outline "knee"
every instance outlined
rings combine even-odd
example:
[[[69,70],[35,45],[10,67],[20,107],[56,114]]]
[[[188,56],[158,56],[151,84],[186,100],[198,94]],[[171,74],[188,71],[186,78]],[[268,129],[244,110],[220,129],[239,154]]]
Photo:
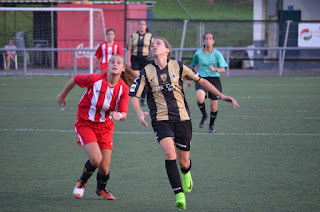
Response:
[[[107,175],[109,173],[110,161],[109,163],[103,162],[101,162],[99,168],[99,172],[104,175]]]
[[[184,169],[188,169],[190,166],[190,160],[188,159],[179,159],[179,163],[180,167]]]
[[[167,150],[163,153],[165,153],[165,159],[168,160],[175,160],[176,158],[176,154],[174,150]]]
[[[99,167],[102,161],[102,157],[97,155],[98,156],[96,156],[92,158],[90,158],[90,162],[93,166],[98,167]]]

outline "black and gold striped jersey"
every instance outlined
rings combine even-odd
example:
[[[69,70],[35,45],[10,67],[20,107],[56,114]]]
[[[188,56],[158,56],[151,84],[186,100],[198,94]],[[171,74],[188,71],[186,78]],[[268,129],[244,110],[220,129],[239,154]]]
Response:
[[[148,56],[150,51],[149,49],[154,39],[152,34],[149,32],[146,33],[142,35],[138,32],[131,34],[131,36],[128,45],[128,50],[131,51],[132,51],[132,55],[137,56]]]
[[[162,71],[154,62],[149,64],[142,70],[135,80],[130,89],[130,96],[140,97],[143,91],[144,87],[147,87],[147,100],[150,111],[151,119],[154,121],[161,121],[165,120],[174,121],[181,121],[190,120],[190,112],[185,97],[183,89],[183,82],[186,80],[200,81],[200,76],[196,74],[193,70],[181,62],[176,60],[170,60],[165,68]]]

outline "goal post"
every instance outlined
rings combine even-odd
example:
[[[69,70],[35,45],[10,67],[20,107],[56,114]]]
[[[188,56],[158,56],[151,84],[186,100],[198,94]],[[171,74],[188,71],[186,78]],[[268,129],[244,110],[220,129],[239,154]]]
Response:
[[[0,13],[5,12],[6,18],[2,22],[7,21],[3,23],[6,27],[7,40],[12,39],[19,32],[23,32],[27,35],[23,41],[23,45],[16,43],[17,48],[62,48],[79,49],[76,54],[77,62],[77,67],[82,68],[90,68],[90,73],[93,73],[93,67],[94,51],[89,51],[97,48],[100,43],[106,40],[106,32],[103,10],[94,8],[64,7],[62,6],[54,8],[50,7],[4,7],[0,8]],[[74,61],[73,62],[74,55],[72,51],[59,51],[56,53],[51,52],[44,52],[46,60],[51,61],[49,66],[61,68],[68,68],[73,67]],[[31,56],[32,63],[43,62],[43,57],[39,58],[36,54]]]

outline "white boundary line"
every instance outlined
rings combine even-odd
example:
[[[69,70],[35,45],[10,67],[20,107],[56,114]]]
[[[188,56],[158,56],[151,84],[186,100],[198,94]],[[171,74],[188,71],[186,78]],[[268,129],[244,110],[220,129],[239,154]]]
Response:
[[[320,136],[320,133],[214,133],[214,135],[231,136],[279,136]],[[71,133],[75,133],[75,131],[73,130],[62,130],[42,129],[34,129],[20,128],[12,129],[4,128],[0,128],[0,131],[15,131],[34,132],[54,132]],[[153,134],[153,132],[138,132],[120,131],[114,131],[115,134],[143,134],[147,135],[149,134]],[[193,135],[209,135],[207,134],[213,135],[210,133],[203,133],[193,132]]]

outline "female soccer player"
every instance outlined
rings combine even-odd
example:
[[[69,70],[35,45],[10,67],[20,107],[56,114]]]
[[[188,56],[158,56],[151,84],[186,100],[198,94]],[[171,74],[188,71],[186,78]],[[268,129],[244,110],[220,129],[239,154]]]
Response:
[[[124,54],[123,49],[121,45],[114,41],[115,39],[116,33],[114,29],[111,28],[106,31],[107,41],[100,44],[95,54],[96,58],[94,63],[94,67],[93,69],[95,73],[96,71],[97,65],[100,60],[100,68],[101,72],[106,71],[107,71],[108,66],[108,62],[112,56],[113,55],[118,54],[124,56]]]
[[[203,48],[198,50],[195,54],[191,66],[193,67],[198,66],[198,74],[202,77],[206,79],[212,84],[222,93],[222,88],[220,78],[220,73],[225,73],[225,69],[227,66],[227,64],[221,53],[217,50],[212,47],[215,42],[214,37],[212,33],[206,33],[203,37]],[[207,115],[205,105],[205,100],[207,93],[205,89],[198,84],[195,84],[196,92],[197,103],[199,107],[202,114],[202,118],[199,124],[199,128],[203,128],[208,116]],[[209,98],[211,99],[210,108],[210,114],[209,133],[215,133],[214,123],[217,116],[218,110],[218,101],[219,97],[214,94],[209,93]]]
[[[140,70],[141,70],[150,62],[148,58],[148,57],[150,50],[151,43],[153,42],[153,35],[150,33],[145,20],[140,20],[139,24],[139,28],[137,32],[132,34],[129,41],[127,54],[128,58],[128,62],[127,63],[128,67],[131,67],[137,75],[139,74]],[[144,91],[141,96],[141,105],[144,106],[145,104],[145,91]]]
[[[218,96],[225,101],[231,102],[234,108],[239,107],[237,101],[233,98],[225,95],[218,91],[211,83],[195,74],[192,69],[189,68],[181,62],[176,60],[170,60],[171,56],[171,46],[164,38],[158,37],[153,42],[151,48],[151,53],[154,59],[153,63],[149,64],[140,72],[130,89],[130,93],[132,106],[138,117],[140,122],[144,126],[148,126],[147,122],[143,119],[150,114],[141,110],[139,103],[139,98],[144,88],[147,87],[147,101],[150,112],[152,122],[152,126],[157,139],[165,155],[165,165],[168,177],[176,198],[175,206],[180,209],[186,208],[186,201],[184,192],[188,193],[192,191],[193,183],[190,172],[191,166],[190,153],[190,149],[192,134],[192,127],[189,110],[184,94],[183,85],[183,80],[193,80],[210,92]],[[179,171],[177,166],[176,159],[178,159],[182,174],[182,184],[180,178]]]
[[[127,116],[127,110],[129,102],[129,87],[133,80],[134,73],[126,73],[124,58],[120,55],[113,55],[109,62],[109,71],[104,73],[85,75],[78,75],[71,78],[61,93],[57,96],[57,100],[60,105],[65,106],[67,102],[67,95],[77,83],[80,87],[86,87],[87,90],[81,99],[78,107],[77,120],[75,124],[75,130],[79,139],[78,144],[82,146],[90,159],[85,164],[82,175],[78,180],[72,194],[77,198],[82,198],[88,180],[98,167],[97,180],[97,187],[96,191],[97,195],[101,196],[105,199],[110,200],[116,199],[106,188],[110,175],[109,169],[113,144],[114,120],[125,120]],[[124,81],[128,82],[128,86]]]

